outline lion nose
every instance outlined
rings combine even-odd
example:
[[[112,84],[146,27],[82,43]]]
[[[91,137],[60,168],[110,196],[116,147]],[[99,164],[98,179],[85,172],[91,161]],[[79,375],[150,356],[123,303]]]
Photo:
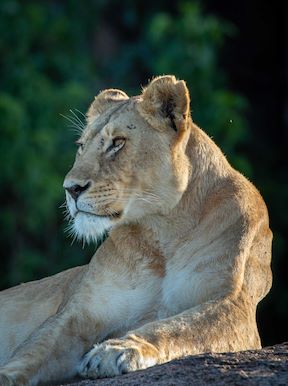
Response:
[[[69,193],[75,201],[76,201],[83,192],[87,191],[91,184],[90,182],[89,182],[82,186],[78,184],[75,184],[69,187],[65,187],[65,188]]]

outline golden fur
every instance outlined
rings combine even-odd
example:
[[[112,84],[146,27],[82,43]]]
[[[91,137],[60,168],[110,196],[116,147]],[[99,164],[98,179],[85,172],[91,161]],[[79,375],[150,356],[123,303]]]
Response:
[[[97,251],[88,265],[71,269],[49,278],[21,285],[2,292],[0,298],[0,363],[0,385],[35,385],[41,382],[62,381],[79,373],[84,377],[104,377],[141,369],[190,354],[258,349],[261,345],[255,317],[257,303],[269,292],[271,284],[270,260],[272,235],[269,229],[267,210],[261,196],[251,183],[231,167],[219,149],[209,137],[192,122],[189,109],[189,94],[184,81],[177,81],[173,75],[155,78],[143,91],[141,96],[130,98],[122,91],[112,89],[104,91],[98,95],[87,113],[87,126],[79,141],[79,150],[73,167],[64,180],[68,207],[77,237],[95,240],[108,230],[109,236]]]

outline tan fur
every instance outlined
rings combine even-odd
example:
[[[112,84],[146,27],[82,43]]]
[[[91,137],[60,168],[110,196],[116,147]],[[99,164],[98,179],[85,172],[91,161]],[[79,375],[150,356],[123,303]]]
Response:
[[[272,235],[269,227],[267,210],[260,195],[253,185],[231,167],[219,149],[209,137],[192,122],[189,112],[189,94],[184,82],[176,80],[174,76],[154,78],[139,97],[129,98],[121,91],[112,89],[101,92],[88,110],[87,125],[79,141],[81,145],[73,167],[64,180],[68,205],[76,234],[87,239],[96,239],[109,227],[109,236],[97,251],[88,265],[63,272],[55,276],[16,287],[2,292],[0,298],[0,360],[3,365],[0,371],[0,385],[35,385],[41,382],[62,381],[79,373],[85,377],[111,376],[144,368],[190,354],[256,349],[261,346],[255,316],[257,303],[269,292],[271,284],[270,260]],[[83,190],[76,203],[70,194],[77,184]]]

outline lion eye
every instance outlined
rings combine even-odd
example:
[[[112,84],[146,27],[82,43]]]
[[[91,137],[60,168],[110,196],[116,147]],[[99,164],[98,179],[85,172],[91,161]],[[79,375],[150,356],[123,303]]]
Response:
[[[112,140],[112,144],[107,148],[106,152],[109,153],[115,153],[122,149],[125,144],[126,140],[124,137],[116,137]]]
[[[84,144],[82,142],[76,141],[75,144],[77,145],[78,149],[78,153],[81,154],[84,148]]]

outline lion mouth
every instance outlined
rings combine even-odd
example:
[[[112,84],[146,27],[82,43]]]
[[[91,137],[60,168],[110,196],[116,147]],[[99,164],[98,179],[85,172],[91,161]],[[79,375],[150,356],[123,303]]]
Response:
[[[122,212],[116,212],[112,214],[101,214],[89,212],[81,210],[79,210],[75,213],[75,217],[80,213],[84,214],[84,215],[96,217],[100,218],[113,219],[118,219],[122,216]]]

